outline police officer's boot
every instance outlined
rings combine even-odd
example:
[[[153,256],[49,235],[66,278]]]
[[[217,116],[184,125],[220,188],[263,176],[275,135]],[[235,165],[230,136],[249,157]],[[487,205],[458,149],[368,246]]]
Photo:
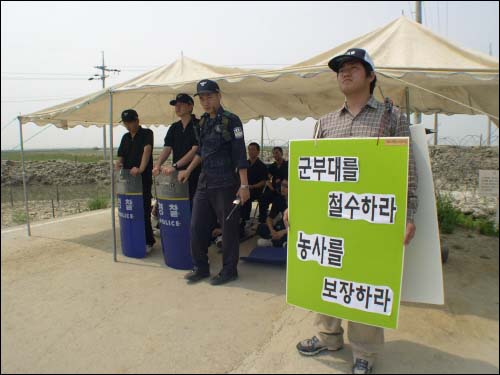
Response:
[[[185,275],[184,278],[189,281],[187,282],[194,283],[206,278],[210,277],[210,272],[207,270],[203,270],[197,267],[195,267],[195,268]]]

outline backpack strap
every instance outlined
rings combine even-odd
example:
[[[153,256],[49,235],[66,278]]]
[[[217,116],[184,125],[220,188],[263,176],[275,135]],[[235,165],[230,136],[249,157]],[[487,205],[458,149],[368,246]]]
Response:
[[[229,141],[232,139],[231,134],[230,130],[229,132],[230,116],[232,116],[232,114],[230,112],[226,111],[224,111],[222,117],[222,126],[223,124],[222,134],[224,141],[228,142]]]
[[[379,144],[379,140],[380,138],[384,133],[385,127],[391,125],[392,114],[393,110],[393,102],[390,98],[386,97],[384,100],[384,108],[385,106],[384,112],[381,118],[379,126],[379,130],[377,140],[377,145]]]

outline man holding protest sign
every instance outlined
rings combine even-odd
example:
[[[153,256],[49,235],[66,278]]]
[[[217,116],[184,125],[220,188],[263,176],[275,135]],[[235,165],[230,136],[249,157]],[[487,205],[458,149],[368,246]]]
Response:
[[[329,60],[329,66],[337,75],[338,84],[346,99],[344,107],[321,118],[316,124],[314,138],[410,137],[410,132],[406,116],[397,108],[393,108],[391,104],[386,101],[385,105],[375,100],[372,95],[376,84],[376,78],[374,64],[366,51],[358,48],[351,48],[346,53]],[[352,346],[354,363],[353,373],[371,373],[377,353],[382,349],[384,341],[384,328],[348,321],[349,340]],[[339,350],[343,347],[343,330],[340,319],[330,316],[318,314],[315,323],[318,333],[310,339],[303,340],[297,344],[298,351],[304,355],[312,356],[326,350],[334,351]],[[413,221],[418,204],[416,193],[417,181],[416,170],[410,142],[406,228],[404,243],[407,246],[415,234],[416,228]],[[288,221],[286,212],[284,221]]]

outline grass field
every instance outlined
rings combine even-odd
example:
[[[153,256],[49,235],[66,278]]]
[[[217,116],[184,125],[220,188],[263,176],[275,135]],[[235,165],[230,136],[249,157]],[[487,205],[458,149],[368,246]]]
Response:
[[[95,148],[93,149],[70,149],[48,150],[28,150],[24,152],[25,161],[37,161],[60,160],[64,160],[87,163],[93,163],[104,160],[103,157],[103,153],[102,149]],[[1,151],[1,159],[4,160],[21,161],[21,152],[17,150],[18,151]],[[155,148],[153,154],[155,158],[161,153],[161,148]],[[116,158],[117,149],[115,149],[114,154]],[[109,158],[109,150],[107,150],[107,155]]]
[[[25,161],[37,161],[60,160],[64,160],[87,163],[93,163],[104,160],[102,149],[96,148],[91,149],[69,149],[47,150],[28,150],[24,152],[25,157]],[[14,151],[1,151],[1,159],[4,160],[21,161],[21,152],[18,150]],[[265,146],[261,152],[261,158],[266,162],[272,162],[272,154],[271,156],[272,147]],[[162,147],[155,147],[153,151],[153,157],[155,161],[162,151]],[[287,149],[284,149],[286,160],[287,158]],[[117,148],[116,147],[113,153],[116,157]],[[107,156],[109,156],[109,150],[107,150]]]
[[[108,197],[110,189],[109,185],[99,184],[88,184],[63,186],[43,185],[27,185],[29,199],[34,201],[41,200],[49,200],[53,199],[55,202],[59,200],[68,200],[90,198],[95,198]],[[1,203],[16,202],[20,202],[24,201],[24,192],[22,186],[17,187],[4,186],[1,190]]]

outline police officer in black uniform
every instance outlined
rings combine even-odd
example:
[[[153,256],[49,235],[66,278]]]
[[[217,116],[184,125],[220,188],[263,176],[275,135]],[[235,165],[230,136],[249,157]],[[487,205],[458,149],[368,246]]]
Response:
[[[262,196],[259,201],[259,218],[267,217],[269,205],[277,198],[281,196],[280,190],[281,182],[284,178],[288,179],[288,161],[283,158],[283,149],[278,146],[272,150],[275,161],[268,168],[269,175],[273,179],[267,182],[266,188]]]
[[[250,198],[241,209],[241,216],[240,237],[244,237],[246,235],[245,230],[245,223],[249,220],[252,206],[252,202],[261,198],[264,186],[266,185],[268,174],[267,166],[259,159],[260,146],[257,142],[253,142],[248,145],[248,152],[249,158],[248,160],[249,166],[247,170],[250,192]],[[266,220],[266,216],[259,216],[259,222],[263,224]]]
[[[238,196],[242,205],[250,198],[247,174],[248,163],[246,157],[243,127],[239,117],[223,109],[221,105],[221,95],[219,87],[216,82],[209,80],[203,80],[198,83],[195,96],[199,95],[201,107],[206,111],[200,120],[200,145],[197,154],[186,170],[179,172],[178,179],[182,182],[186,182],[195,168],[201,163],[201,172],[196,193],[194,198],[191,225],[191,249],[194,265],[194,269],[184,277],[190,282],[194,283],[210,276],[209,263],[207,256],[211,231],[217,220],[221,224],[223,240],[223,267],[219,274],[210,280],[212,285],[219,285],[234,280],[238,277],[237,268],[239,257],[239,232],[240,210],[234,208],[233,200]]]
[[[140,127],[138,114],[134,109],[129,109],[122,112],[121,117],[123,123],[129,132],[123,135],[117,154],[118,158],[115,164],[115,169],[130,169],[130,174],[134,176],[141,175],[142,179],[145,229],[147,247],[146,248],[147,253],[150,253],[155,242],[151,222],[151,203],[152,195],[151,191],[152,185],[152,170],[153,166],[152,159],[152,151],[154,142],[154,138],[152,130]]]
[[[176,96],[176,99],[170,101],[170,105],[175,107],[175,113],[181,119],[171,125],[164,140],[164,148],[157,160],[153,168],[153,176],[157,176],[160,172],[168,176],[177,171],[186,169],[195,156],[199,146],[199,121],[192,113],[194,105],[194,100],[187,94],[181,93]],[[199,176],[201,168],[197,167],[191,174],[189,180],[189,197],[192,209],[194,195],[196,191]],[[168,158],[171,153],[173,154],[172,158],[173,162],[172,166],[160,167]]]

